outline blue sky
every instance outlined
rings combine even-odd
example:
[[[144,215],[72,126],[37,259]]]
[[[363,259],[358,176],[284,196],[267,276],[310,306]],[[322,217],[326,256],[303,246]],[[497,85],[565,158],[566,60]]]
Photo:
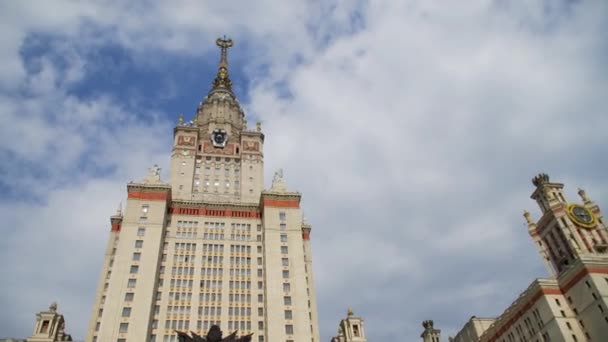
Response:
[[[0,213],[4,217],[0,247],[2,286],[0,305],[9,309],[0,314],[0,336],[28,337],[36,313],[55,299],[67,319],[67,329],[80,339],[84,336],[109,228],[108,218],[125,195],[125,183],[142,178],[149,166],[158,162],[166,176],[172,131],[180,112],[190,120],[198,103],[209,90],[219,58],[214,38],[226,34],[236,41],[229,53],[231,79],[251,125],[261,119],[266,136],[265,159],[267,184],[276,168],[283,167],[289,188],[303,192],[303,206],[313,227],[312,239],[322,339],[329,340],[349,305],[366,319],[368,339],[418,339],[423,319],[434,319],[447,341],[470,316],[497,316],[534,278],[547,276],[520,216],[525,208],[538,218],[539,212],[529,196],[533,190],[530,179],[541,170],[564,184],[570,201],[579,201],[575,190],[581,186],[602,207],[608,205],[607,157],[608,91],[608,7],[605,1],[470,1],[451,6],[439,1],[338,1],[306,2],[205,3],[196,1],[164,2],[101,2],[89,4],[60,0],[52,2],[17,1],[0,3],[0,192]]]

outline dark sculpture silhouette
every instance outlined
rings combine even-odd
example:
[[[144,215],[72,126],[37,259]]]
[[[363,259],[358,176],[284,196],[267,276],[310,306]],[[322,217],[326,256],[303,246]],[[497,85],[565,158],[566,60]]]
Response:
[[[213,324],[205,337],[200,336],[193,332],[190,332],[191,336],[189,336],[186,332],[174,331],[177,333],[179,342],[251,342],[253,333],[248,335],[243,336],[239,338],[236,337],[237,331],[235,331],[227,337],[222,338],[222,332],[219,326]]]

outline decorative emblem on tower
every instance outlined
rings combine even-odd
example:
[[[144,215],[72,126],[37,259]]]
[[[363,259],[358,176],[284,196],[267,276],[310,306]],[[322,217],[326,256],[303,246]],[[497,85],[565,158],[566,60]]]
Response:
[[[221,148],[225,148],[228,138],[228,137],[227,133],[223,130],[219,129],[215,129],[212,133],[211,136],[211,140],[213,144],[213,146]]]

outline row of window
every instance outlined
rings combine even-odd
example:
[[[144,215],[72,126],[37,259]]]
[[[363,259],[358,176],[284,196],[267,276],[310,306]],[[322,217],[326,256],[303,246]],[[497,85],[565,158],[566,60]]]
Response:
[[[249,257],[230,257],[230,264],[233,265],[250,265],[251,263],[251,258]]]
[[[245,245],[230,245],[230,252],[233,253],[243,253],[250,254],[251,252],[251,246]]]
[[[251,282],[249,281],[229,281],[229,289],[243,290],[252,288],[251,287]]]
[[[197,238],[197,232],[187,231],[180,231],[178,230],[175,234],[175,238]]]
[[[192,293],[190,292],[169,292],[169,297],[168,295],[169,300],[180,300],[191,301],[192,299]],[[156,299],[159,300],[159,298]]]
[[[191,310],[191,306],[167,306],[167,314],[190,314]],[[158,314],[159,312],[160,307],[156,306],[155,309],[155,314]],[[200,312],[200,308],[199,306],[199,310]]]
[[[196,243],[175,243],[175,250],[179,252],[188,251],[192,252],[196,251]],[[202,251],[212,252],[219,253],[223,253],[224,249],[224,244],[203,244]],[[240,253],[251,253],[251,246],[240,245],[241,246]],[[137,240],[135,244],[135,248],[143,248],[143,240]],[[262,246],[257,246],[257,253],[262,253]],[[165,241],[164,248],[165,250],[168,244]],[[261,240],[261,235],[258,235],[258,240]],[[163,262],[166,258],[166,255],[163,255]],[[232,246],[239,246],[239,245],[230,245]],[[235,252],[237,251],[236,247],[235,248]],[[223,233],[222,236],[223,239]]]
[[[209,315],[213,316],[217,315],[221,315],[222,309],[221,307],[210,306],[206,306],[204,307],[199,307],[198,310],[198,315]]]
[[[207,276],[222,277],[223,275],[223,268],[201,268],[201,275],[203,276]],[[232,268],[230,271],[230,275],[234,277],[234,271]],[[237,270],[240,271],[246,271],[244,270]]]
[[[205,251],[219,253],[223,253],[224,249],[224,245],[222,244],[203,244],[202,247],[202,251],[207,252]],[[231,245],[231,251],[234,246],[235,245]]]
[[[249,307],[229,307],[228,310],[228,315],[231,316],[251,316],[251,308]]]
[[[179,279],[171,279],[170,281],[170,285],[171,287],[182,288],[192,288],[193,286],[193,280]]]

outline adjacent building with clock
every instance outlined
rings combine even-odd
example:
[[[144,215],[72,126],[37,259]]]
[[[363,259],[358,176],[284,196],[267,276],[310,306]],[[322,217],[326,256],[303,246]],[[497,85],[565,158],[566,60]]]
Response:
[[[174,130],[168,182],[162,182],[158,166],[152,167],[143,181],[127,184],[126,210],[119,209],[111,219],[110,234],[86,340],[90,342],[165,342],[177,340],[176,330],[204,334],[215,324],[227,334],[237,330],[243,335],[253,333],[253,341],[288,342],[319,341],[319,333],[309,237],[311,226],[304,221],[300,207],[301,194],[287,188],[281,171],[276,173],[269,189],[264,189],[264,135],[259,124],[253,129],[248,129],[243,110],[233,92],[228,72],[227,49],[232,46],[232,40],[218,39],[216,43],[222,49],[219,68],[211,90],[199,105],[192,121],[186,123],[181,116]]]
[[[467,342],[562,341],[608,341],[608,232],[600,208],[589,198],[583,189],[578,191],[582,203],[569,202],[563,192],[563,184],[552,182],[547,174],[541,174],[532,179],[535,189],[531,197],[536,201],[541,210],[542,216],[536,221],[528,211],[524,213],[529,232],[551,276],[546,279],[536,279],[498,318],[480,318],[473,316],[456,336],[449,340],[453,342]]]

